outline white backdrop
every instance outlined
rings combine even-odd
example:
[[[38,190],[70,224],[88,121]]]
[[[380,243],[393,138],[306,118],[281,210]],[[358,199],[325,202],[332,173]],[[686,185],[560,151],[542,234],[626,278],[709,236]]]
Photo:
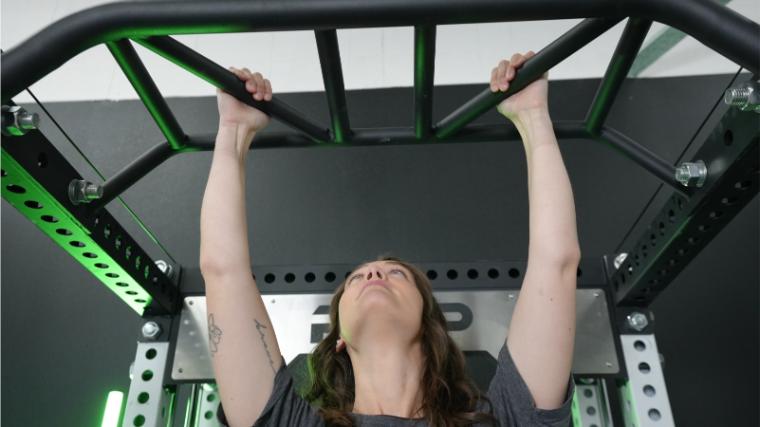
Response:
[[[435,85],[488,82],[491,68],[502,58],[509,58],[513,52],[538,51],[581,20],[564,20],[439,26],[437,33]],[[224,66],[244,66],[260,71],[272,81],[274,92],[323,91],[323,84],[313,31],[177,36],[179,40]],[[346,89],[413,86],[413,27],[338,30],[338,35]],[[31,87],[42,101],[138,99],[105,46],[98,45],[82,53]],[[52,22],[75,12],[107,2],[100,0],[3,0],[0,47],[8,50]],[[690,37],[686,37],[639,76],[648,77],[734,73],[738,66]],[[550,71],[550,79],[570,79],[602,77],[625,24],[625,20]],[[208,84],[141,47],[135,46],[164,96],[168,97],[213,95],[214,91]],[[727,6],[756,22],[760,22],[760,2],[756,0],[733,0]],[[644,46],[668,27],[654,22],[645,42]],[[18,102],[28,102],[32,99],[25,92],[14,98]]]

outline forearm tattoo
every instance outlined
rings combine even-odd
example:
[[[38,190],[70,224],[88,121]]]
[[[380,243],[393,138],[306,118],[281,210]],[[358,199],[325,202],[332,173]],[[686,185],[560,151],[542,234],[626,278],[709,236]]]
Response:
[[[261,324],[258,320],[254,319],[256,326],[257,331],[259,332],[261,341],[266,352],[271,370],[276,374],[274,366],[274,362],[265,339],[264,333],[263,329],[267,329],[267,327]]]
[[[208,325],[209,345],[211,356],[214,357],[218,350],[218,346],[222,336],[222,331],[214,322],[213,314],[209,312],[208,317]]]

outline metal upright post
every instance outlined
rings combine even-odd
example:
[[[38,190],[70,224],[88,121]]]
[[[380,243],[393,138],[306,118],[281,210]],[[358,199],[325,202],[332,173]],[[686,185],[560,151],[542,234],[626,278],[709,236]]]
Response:
[[[149,427],[164,427],[170,425],[170,421],[173,417],[176,392],[175,387],[164,387],[164,383],[169,355],[169,342],[138,342],[135,359],[130,371],[131,381],[123,420],[122,427],[144,426]]]
[[[670,405],[664,376],[654,334],[622,334],[620,338],[629,379],[618,386],[625,425],[644,427],[674,427],[675,423]]]
[[[344,143],[351,137],[351,132],[345,96],[345,91],[336,29],[329,30],[316,30],[315,34],[320,60],[325,90],[331,118],[333,142]]]
[[[433,131],[432,126],[433,96],[436,38],[436,26],[415,26],[414,65],[414,120],[415,138],[420,139],[428,139]]]

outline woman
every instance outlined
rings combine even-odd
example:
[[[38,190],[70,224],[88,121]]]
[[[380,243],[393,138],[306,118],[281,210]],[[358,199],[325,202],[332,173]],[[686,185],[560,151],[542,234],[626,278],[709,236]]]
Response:
[[[221,397],[220,420],[230,426],[272,425],[453,426],[465,425],[566,426],[570,424],[570,407],[574,386],[570,375],[575,331],[575,301],[576,273],[580,256],[571,188],[549,117],[547,103],[547,74],[499,104],[498,111],[514,123],[522,138],[527,158],[530,212],[530,240],[527,271],[511,321],[509,335],[499,354],[497,371],[484,397],[465,375],[463,356],[446,332],[445,321],[425,275],[413,265],[394,258],[383,258],[358,266],[337,289],[331,303],[331,330],[309,359],[313,383],[303,399],[295,391],[252,273],[248,247],[244,187],[245,161],[256,132],[267,126],[268,116],[241,103],[222,91],[217,92],[220,121],[212,165],[202,206],[200,264],[206,287],[211,360]],[[491,91],[506,91],[520,66],[535,53],[529,52],[501,62],[491,73]],[[257,101],[272,100],[271,83],[258,73],[231,68]]]

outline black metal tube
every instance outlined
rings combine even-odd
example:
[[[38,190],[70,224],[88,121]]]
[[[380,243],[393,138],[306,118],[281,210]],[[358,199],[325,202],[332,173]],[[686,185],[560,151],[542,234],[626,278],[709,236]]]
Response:
[[[533,57],[524,62],[519,71],[511,82],[506,92],[491,92],[490,88],[487,88],[439,122],[435,127],[437,138],[444,139],[454,134],[461,128],[496,106],[503,100],[516,93],[540,77],[548,70],[578,50],[616,24],[622,18],[592,18],[583,21],[571,29],[540,51]]]
[[[414,127],[354,129],[352,138],[344,144],[323,144],[322,147],[381,146],[398,145],[418,145],[422,143],[449,143],[492,142],[520,140],[520,135],[514,127],[506,123],[502,125],[471,125],[464,128],[453,137],[443,140],[436,139],[434,134],[430,134],[428,138],[418,139]],[[307,147],[317,145],[302,134],[288,132],[264,132],[259,134],[251,145],[251,149]],[[569,139],[588,138],[584,122],[580,121],[556,121],[553,126],[558,139]],[[213,151],[215,135],[202,135],[190,136],[186,147],[186,151]]]
[[[245,90],[245,84],[231,72],[177,41],[167,36],[161,36],[134,40],[138,43],[182,67],[218,88],[222,89],[230,94],[243,103],[258,109],[292,127],[305,133],[318,142],[329,142],[329,134],[328,130],[306,119],[301,113],[274,97],[269,101],[257,101]]]
[[[658,178],[678,191],[685,195],[690,195],[691,191],[676,180],[675,175],[675,167],[671,165],[656,154],[616,130],[603,125],[598,134],[599,135],[592,135],[597,141],[609,144],[639,165],[653,174]]]
[[[361,0],[299,1],[265,0],[253,1],[231,0],[203,0],[190,2],[176,0],[150,2],[138,1],[113,3],[94,7],[66,17],[49,26],[3,55],[0,73],[3,77],[1,85],[2,104],[79,53],[97,44],[118,39],[161,35],[344,28],[453,24],[484,22],[519,21],[596,17],[633,16],[665,23],[690,35],[709,47],[754,73],[760,72],[760,45],[757,41],[759,25],[725,6],[711,0],[589,0],[577,1],[555,0],[469,0],[465,1],[431,0],[412,2],[405,0]]]
[[[643,42],[651,26],[651,21],[637,18],[630,18],[627,23],[611,59],[606,72],[600,84],[586,116],[587,130],[592,134],[596,134],[603,124],[606,118],[618,92],[630,69]]]
[[[315,31],[315,35],[321,66],[326,95],[331,118],[331,126],[334,142],[341,143],[345,142],[351,134],[345,92],[337,34],[336,30],[331,29],[329,30],[319,30]]]
[[[117,62],[164,135],[172,149],[176,150],[182,148],[186,136],[135,50],[129,40],[123,39],[113,42],[108,42],[107,47]]]
[[[103,194],[101,198],[94,201],[87,207],[93,211],[105,206],[131,186],[146,175],[156,167],[172,156],[181,151],[176,151],[168,144],[164,142],[155,146],[143,154],[106,181],[103,185]],[[184,149],[184,146],[179,149]]]
[[[428,138],[433,131],[432,126],[433,94],[436,39],[436,26],[415,26],[414,67],[414,122],[415,134],[418,139]]]

